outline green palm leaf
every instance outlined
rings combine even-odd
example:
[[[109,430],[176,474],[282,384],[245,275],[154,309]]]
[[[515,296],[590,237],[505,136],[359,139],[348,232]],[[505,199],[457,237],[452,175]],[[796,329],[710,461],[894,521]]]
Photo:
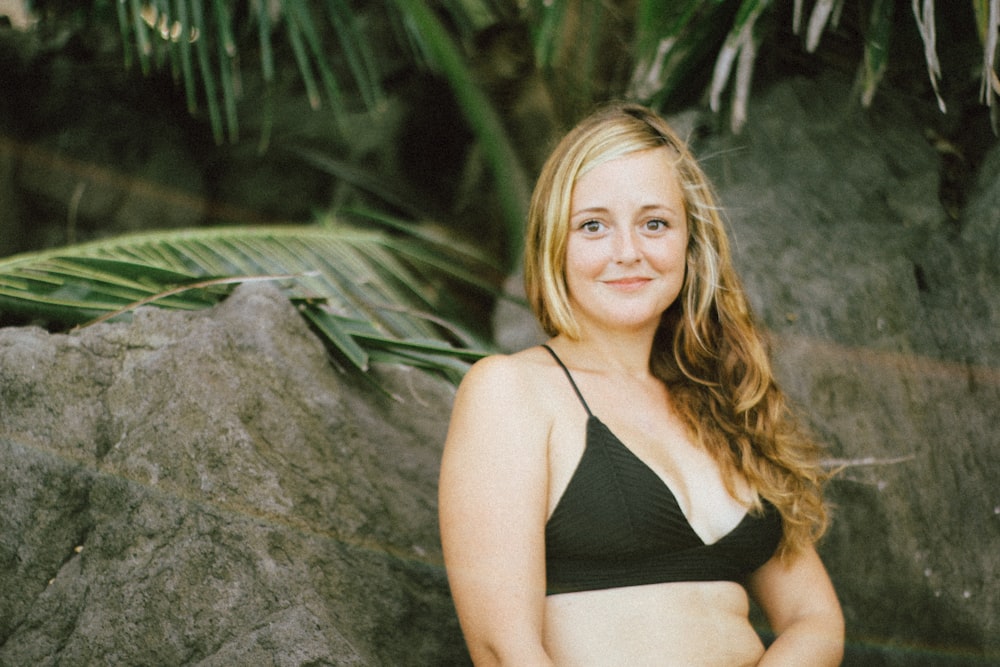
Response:
[[[137,61],[143,73],[147,74],[167,62],[183,86],[189,110],[193,112],[203,103],[216,141],[221,143],[227,135],[234,141],[238,134],[237,100],[240,60],[235,36],[234,13],[239,5],[231,0],[156,0],[152,2],[123,0],[115,3],[127,67]],[[266,84],[273,83],[276,71],[272,39],[274,31],[282,30],[290,45],[312,105],[319,108],[324,96],[335,111],[342,110],[342,78],[348,77],[369,109],[380,103],[383,97],[368,37],[357,25],[356,17],[342,0],[281,0],[277,2],[250,0],[245,19],[256,32],[259,41],[260,71]],[[335,72],[330,63],[333,52],[342,54],[347,64],[344,73]],[[327,25],[333,37],[324,33]]]
[[[345,92],[354,92],[368,108],[375,108],[383,98],[378,67],[380,47],[363,28],[362,10],[341,0],[248,0],[248,11],[237,12],[236,0],[123,0],[115,3],[127,63],[138,62],[145,73],[167,61],[184,86],[191,109],[202,100],[218,141],[226,133],[236,138],[236,104],[239,61],[233,21],[238,14],[259,37],[260,67],[265,82],[272,82],[275,71],[273,37],[284,34],[312,103],[318,107],[325,98],[335,111],[343,107]],[[563,51],[572,50],[575,80],[586,89],[594,78],[579,71],[597,72],[606,60],[603,17],[612,4],[596,0],[522,0],[453,0],[442,4],[443,14],[422,0],[391,0],[383,8],[406,26],[407,36],[454,85],[461,104],[486,147],[493,167],[510,168],[514,163],[504,145],[490,146],[488,140],[499,126],[483,107],[477,84],[462,70],[466,55],[460,47],[475,31],[513,17],[528,21],[533,29],[538,66],[548,72]],[[634,7],[631,79],[621,92],[662,107],[690,86],[711,56],[724,67],[735,51],[741,56],[736,82],[749,81],[752,66],[750,28],[745,23],[748,9],[756,15],[772,14],[779,3],[763,0],[640,0]],[[884,19],[896,8],[909,6],[924,46],[923,58],[940,107],[945,108],[937,89],[942,73],[937,53],[934,0],[871,0],[865,17],[869,22],[863,47],[863,102],[869,103],[885,69],[886,53],[882,50],[895,26]],[[1000,88],[996,62],[998,13],[992,0],[971,0],[984,50],[982,74],[984,102],[991,105]],[[835,28],[845,4],[842,0],[818,0],[812,4],[795,0],[792,19],[795,33],[803,32],[806,51],[815,51],[824,32]],[[497,178],[512,220],[521,205],[520,183],[505,189],[504,177]],[[586,106],[596,91],[571,89],[574,104]],[[745,104],[739,98],[732,109],[735,115],[745,114]],[[719,87],[721,79],[717,73],[712,86]]]
[[[430,367],[456,378],[464,367],[463,359],[478,358],[488,346],[447,318],[447,304],[441,301],[438,283],[442,278],[466,282],[482,259],[453,248],[435,247],[427,237],[419,240],[337,224],[303,226],[219,228],[162,232],[124,237],[12,257],[0,261],[0,310],[41,318],[63,326],[81,325],[97,320],[126,316],[133,308],[150,303],[160,307],[191,310],[209,307],[223,298],[233,284],[255,280],[272,280],[283,290],[335,352],[357,369],[366,370],[373,352],[377,358]],[[487,282],[480,279],[479,287],[489,289]]]
[[[894,4],[891,0],[874,0],[871,10],[869,20],[866,26],[864,55],[861,73],[863,86],[862,95],[862,102],[865,107],[869,107],[873,100],[875,92],[887,69],[889,46],[891,36]]]
[[[635,63],[628,95],[658,107],[668,106],[674,103],[674,96],[684,93],[691,85],[691,76],[716,54],[720,54],[726,35],[733,27],[733,10],[725,3],[702,0],[686,0],[680,3],[669,0],[643,0],[637,12],[637,34]],[[758,3],[750,1],[742,3],[741,7]]]
[[[431,63],[447,80],[467,121],[475,134],[494,176],[493,184],[499,194],[506,226],[508,265],[513,266],[518,262],[523,240],[523,225],[531,192],[531,186],[518,154],[512,144],[502,120],[489,98],[476,80],[465,55],[448,32],[442,21],[427,3],[404,0],[394,0],[393,4],[401,15],[405,17],[419,46]]]

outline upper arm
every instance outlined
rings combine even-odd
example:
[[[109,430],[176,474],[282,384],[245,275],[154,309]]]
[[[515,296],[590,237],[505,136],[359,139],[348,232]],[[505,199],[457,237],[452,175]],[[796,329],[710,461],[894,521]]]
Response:
[[[829,656],[829,664],[839,664],[844,638],[844,622],[840,604],[829,576],[815,548],[809,547],[793,555],[786,562],[775,556],[755,572],[749,579],[749,591],[761,608],[778,639],[775,644],[777,654],[785,650],[789,656],[795,651],[810,652],[816,664],[826,664],[820,656]],[[783,645],[781,640],[785,632],[789,639]]]
[[[439,488],[440,528],[446,567],[454,601],[473,659],[504,652],[509,645],[518,650],[533,646],[540,648],[545,590],[544,541],[547,489],[547,455],[548,423],[534,401],[524,399],[528,390],[522,368],[508,357],[492,357],[479,362],[468,372],[456,395],[442,461]]]

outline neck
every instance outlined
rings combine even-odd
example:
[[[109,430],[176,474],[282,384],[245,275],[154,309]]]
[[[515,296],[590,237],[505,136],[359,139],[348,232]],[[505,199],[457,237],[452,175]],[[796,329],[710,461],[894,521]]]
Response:
[[[628,375],[634,377],[645,377],[649,375],[649,362],[653,339],[653,333],[639,333],[627,335],[617,332],[612,335],[606,335],[601,332],[587,332],[578,339],[571,339],[563,335],[556,336],[552,341],[557,347],[557,354],[560,349],[570,355],[571,362],[582,369],[608,373]]]

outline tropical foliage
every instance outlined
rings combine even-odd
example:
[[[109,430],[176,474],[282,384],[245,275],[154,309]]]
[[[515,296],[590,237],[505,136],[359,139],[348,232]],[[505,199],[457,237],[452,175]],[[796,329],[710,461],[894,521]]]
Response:
[[[264,275],[283,285],[339,353],[362,369],[373,352],[446,367],[440,353],[487,349],[489,342],[459,331],[460,314],[449,315],[448,285],[463,282],[494,291],[502,274],[516,263],[530,182],[525,156],[513,138],[495,89],[483,80],[481,59],[495,59],[486,66],[503,70],[504,60],[527,61],[529,75],[539,78],[560,123],[568,123],[596,100],[626,96],[664,109],[703,94],[713,110],[728,112],[732,129],[738,132],[751,111],[751,85],[759,52],[787,34],[798,35],[805,53],[818,51],[824,36],[842,29],[856,41],[861,103],[871,105],[891,63],[890,54],[920,62],[939,107],[946,108],[939,85],[944,76],[966,77],[966,71],[943,72],[939,55],[938,15],[933,0],[643,0],[615,3],[598,0],[414,0],[93,0],[90,4],[39,0],[32,3],[43,22],[69,14],[86,16],[86,25],[115,23],[125,66],[171,73],[192,114],[205,116],[217,142],[241,141],[240,108],[250,76],[263,82],[258,105],[267,117],[278,76],[291,63],[313,108],[326,110],[336,127],[349,115],[376,114],[387,102],[386,80],[401,62],[444,78],[474,139],[503,219],[506,254],[494,265],[452,240],[400,234],[414,219],[374,232],[338,225],[277,229],[232,228],[121,239],[0,261],[0,306],[74,325],[152,301],[164,306],[195,309],[218,301],[223,285]],[[961,0],[970,19],[961,38],[978,45],[979,100],[996,114],[1000,83],[997,73],[1000,0]],[[302,151],[299,156],[379,196],[378,175],[357,175],[356,166]],[[892,45],[908,14],[919,36],[920,52],[901,52]],[[503,54],[489,51],[481,36],[499,33],[516,35]],[[263,147],[270,142],[267,124],[251,139]],[[377,216],[366,216],[360,223],[369,227]]]
[[[235,102],[240,67],[244,67],[236,34],[254,32],[264,81],[272,81],[275,74],[274,40],[287,39],[313,104],[317,107],[325,101],[336,111],[345,108],[347,86],[371,108],[382,98],[380,65],[386,45],[373,43],[365,27],[373,12],[384,12],[411,56],[446,74],[474,125],[484,134],[498,128],[468,66],[469,46],[474,34],[505,22],[523,22],[530,26],[536,66],[555,77],[564,76],[566,55],[571,52],[577,81],[584,89],[573,101],[586,103],[607,91],[661,106],[683,86],[704,87],[699,60],[714,60],[708,85],[712,108],[720,109],[722,92],[733,86],[733,125],[738,127],[746,117],[752,73],[761,43],[774,33],[769,23],[791,11],[792,32],[802,37],[806,52],[816,51],[825,32],[837,28],[845,11],[857,15],[863,101],[870,102],[885,72],[893,32],[909,13],[923,41],[922,58],[939,103],[938,82],[943,75],[939,55],[935,0],[813,0],[644,0],[616,3],[594,0],[384,0],[380,3],[353,3],[343,0],[207,0],[207,6],[200,0],[124,0],[115,3],[127,63],[137,60],[145,71],[169,65],[181,79],[191,109],[196,108],[200,89],[218,138],[226,130],[235,138],[238,125]],[[992,106],[1000,90],[997,68],[1000,11],[995,0],[956,0],[970,3],[975,23],[966,27],[981,42],[982,101]],[[609,61],[618,61],[616,77],[603,88],[599,85]],[[618,38],[617,52],[607,52],[608,40]],[[942,11],[955,12],[953,2]]]
[[[235,283],[270,281],[283,290],[343,363],[364,372],[373,358],[442,370],[454,378],[464,370],[458,359],[474,359],[489,346],[481,337],[454,324],[458,317],[448,311],[449,301],[443,297],[442,275],[489,290],[489,284],[476,271],[485,267],[485,261],[450,245],[444,253],[434,251],[442,242],[426,235],[419,241],[378,231],[365,231],[329,220],[322,225],[208,229],[129,236],[0,260],[0,310],[25,314],[68,325],[84,325],[124,315],[150,302],[162,307],[186,310],[202,309],[220,302]]]

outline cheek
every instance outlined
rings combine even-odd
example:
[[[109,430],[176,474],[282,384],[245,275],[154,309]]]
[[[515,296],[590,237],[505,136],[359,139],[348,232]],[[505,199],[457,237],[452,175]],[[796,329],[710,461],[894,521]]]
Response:
[[[658,249],[659,250],[656,254],[651,256],[651,261],[655,263],[659,270],[674,272],[679,270],[684,271],[688,262],[688,248],[687,237],[683,239],[678,239]]]
[[[566,263],[567,284],[575,278],[581,278],[592,277],[600,274],[607,262],[606,258],[603,253],[598,252],[597,244],[572,244],[567,248]]]

